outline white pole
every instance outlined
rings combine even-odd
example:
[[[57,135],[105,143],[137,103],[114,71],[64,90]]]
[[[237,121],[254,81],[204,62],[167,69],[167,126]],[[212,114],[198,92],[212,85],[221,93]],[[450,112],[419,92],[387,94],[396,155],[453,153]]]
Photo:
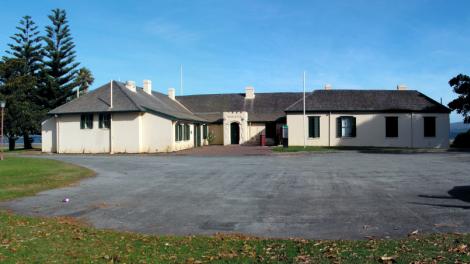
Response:
[[[303,138],[304,136],[304,148],[306,148],[306,127],[305,123],[306,119],[306,104],[305,100],[306,88],[306,73],[304,70],[303,75],[303,129],[304,133]]]
[[[183,93],[183,65],[180,65],[180,94],[182,97]]]
[[[79,98],[79,89],[81,88],[77,87],[77,98]]]
[[[113,149],[112,133],[113,129],[112,118],[112,113],[110,113],[110,119],[109,136],[109,152],[110,154],[114,154]],[[113,80],[111,80],[110,83],[110,108],[113,108]]]

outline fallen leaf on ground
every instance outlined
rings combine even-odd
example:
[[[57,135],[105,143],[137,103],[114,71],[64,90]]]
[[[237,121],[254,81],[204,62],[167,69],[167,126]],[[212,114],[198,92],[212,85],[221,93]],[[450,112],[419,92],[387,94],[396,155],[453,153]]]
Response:
[[[396,261],[397,256],[382,256],[380,259],[382,263],[391,264],[391,263],[395,263]]]

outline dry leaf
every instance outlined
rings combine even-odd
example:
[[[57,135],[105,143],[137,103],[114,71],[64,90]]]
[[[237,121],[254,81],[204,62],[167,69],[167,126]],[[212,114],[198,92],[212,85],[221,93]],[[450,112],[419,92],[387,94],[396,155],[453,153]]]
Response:
[[[388,264],[395,263],[396,261],[397,256],[382,256],[380,259],[382,263],[386,263]]]

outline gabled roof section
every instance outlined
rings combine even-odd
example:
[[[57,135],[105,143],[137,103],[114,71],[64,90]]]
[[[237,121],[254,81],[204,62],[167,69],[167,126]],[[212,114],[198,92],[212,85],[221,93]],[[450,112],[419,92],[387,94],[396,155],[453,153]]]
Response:
[[[223,112],[229,112],[244,111],[248,112],[248,117],[250,122],[264,122],[275,121],[281,118],[285,117],[284,109],[301,98],[302,93],[280,92],[282,93],[256,93],[255,98],[253,99],[245,99],[245,94],[214,94],[200,95],[178,96],[177,100],[185,106],[192,112],[197,115],[202,117],[210,122],[221,122],[222,118]]]
[[[306,107],[306,111],[311,112],[326,112],[330,111],[337,112],[410,112],[433,113],[450,113],[450,109],[421,93],[415,90],[316,90],[307,95],[305,101]],[[295,103],[287,108],[286,112],[303,112],[303,97]]]
[[[178,102],[171,99],[168,96],[158,92],[152,92],[152,96],[146,93],[139,87],[134,92],[125,87],[124,83],[113,81],[113,107],[110,109],[110,83],[102,86],[80,97],[50,111],[49,114],[68,114],[85,113],[108,112],[149,112],[169,119],[178,120],[195,121],[204,122],[204,119],[193,114]]]

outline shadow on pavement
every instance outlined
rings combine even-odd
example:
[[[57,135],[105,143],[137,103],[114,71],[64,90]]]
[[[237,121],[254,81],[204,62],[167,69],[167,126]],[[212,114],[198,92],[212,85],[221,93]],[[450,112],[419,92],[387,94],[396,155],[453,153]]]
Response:
[[[425,198],[433,199],[450,200],[459,200],[468,203],[470,203],[470,186],[456,186],[454,187],[448,191],[448,195],[418,195],[418,197]],[[436,204],[432,203],[413,203],[415,204],[433,206],[451,208],[453,208],[470,209],[470,205],[455,205],[440,203]]]

